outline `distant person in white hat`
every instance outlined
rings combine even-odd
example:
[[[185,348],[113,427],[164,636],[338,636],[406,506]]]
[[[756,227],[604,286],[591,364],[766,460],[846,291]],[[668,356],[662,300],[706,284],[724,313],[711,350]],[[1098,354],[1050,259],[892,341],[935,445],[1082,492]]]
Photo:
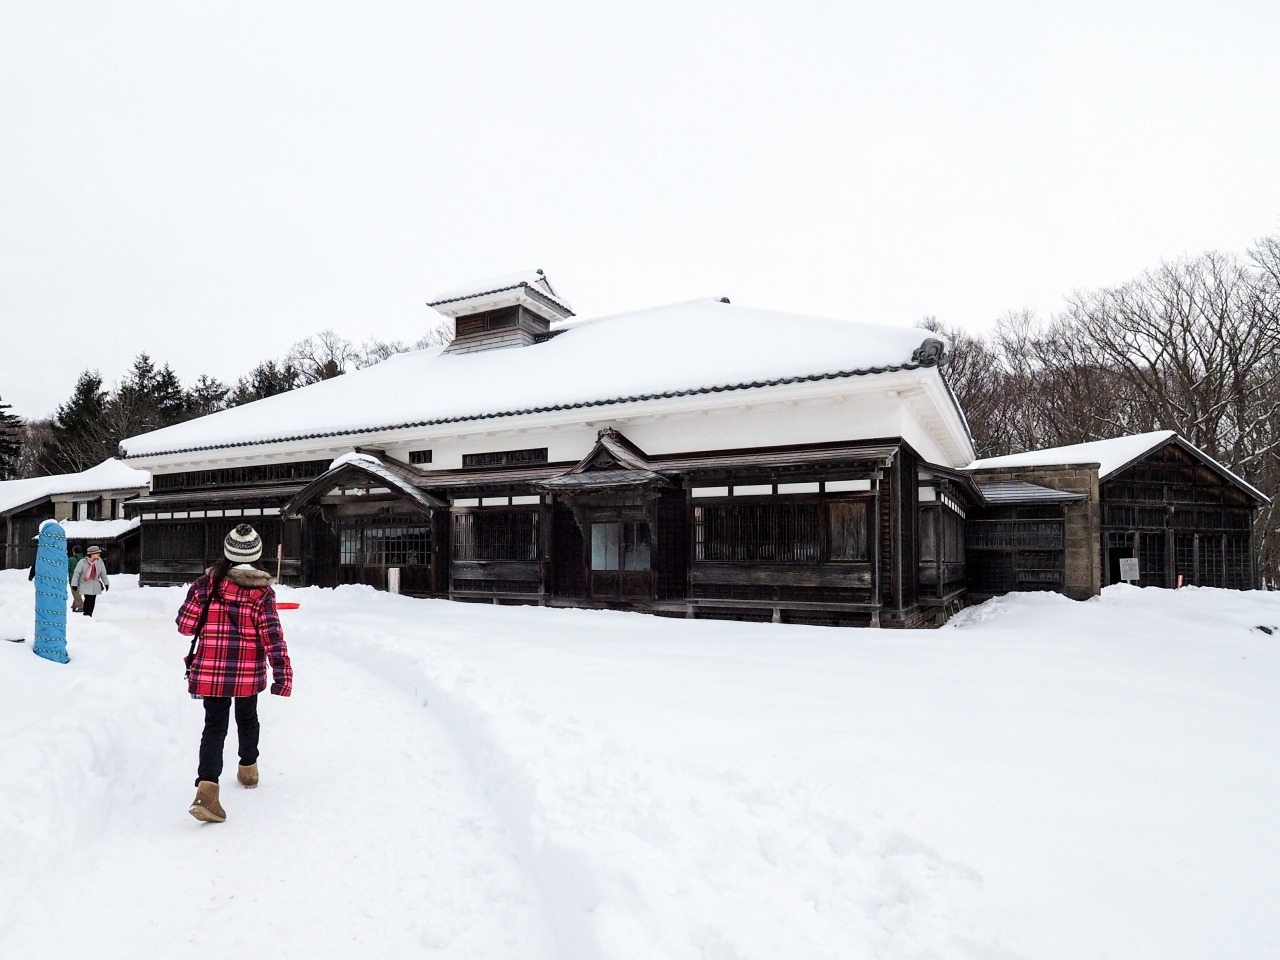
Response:
[[[73,592],[78,591],[83,604],[83,613],[92,618],[98,595],[109,590],[109,582],[106,568],[101,556],[102,548],[91,544],[87,550],[87,557],[79,561],[75,568],[70,584]]]

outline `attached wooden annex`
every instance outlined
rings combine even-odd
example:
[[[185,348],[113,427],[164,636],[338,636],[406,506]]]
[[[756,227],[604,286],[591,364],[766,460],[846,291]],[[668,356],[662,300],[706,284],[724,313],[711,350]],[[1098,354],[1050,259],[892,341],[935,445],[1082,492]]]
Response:
[[[1171,431],[1156,432],[976,461],[969,470],[988,501],[968,527],[974,594],[987,595],[1020,589],[1055,589],[1083,599],[1122,579],[1121,559],[1138,560],[1138,586],[1172,587],[1191,585],[1249,589],[1257,584],[1252,522],[1257,507],[1269,501],[1261,492]],[[989,493],[997,487],[1032,491],[996,502]]]

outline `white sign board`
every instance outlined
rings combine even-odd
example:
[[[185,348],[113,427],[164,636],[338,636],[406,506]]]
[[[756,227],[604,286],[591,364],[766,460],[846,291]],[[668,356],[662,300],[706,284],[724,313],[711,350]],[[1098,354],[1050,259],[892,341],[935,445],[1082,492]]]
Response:
[[[1119,560],[1120,570],[1120,578],[1125,581],[1130,582],[1140,579],[1139,562],[1138,558],[1122,558]]]
[[[396,594],[400,593],[400,585],[401,572],[400,568],[392,567],[387,569],[387,589],[389,593]]]

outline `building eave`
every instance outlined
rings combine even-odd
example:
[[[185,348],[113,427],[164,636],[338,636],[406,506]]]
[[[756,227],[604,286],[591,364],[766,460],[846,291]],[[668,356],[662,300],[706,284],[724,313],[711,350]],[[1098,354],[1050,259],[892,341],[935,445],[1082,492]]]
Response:
[[[124,459],[138,462],[161,461],[167,457],[222,450],[233,450],[307,441],[365,436],[415,429],[473,423],[569,411],[606,409],[629,404],[696,397],[856,378],[929,369],[933,364],[906,363],[893,365],[708,386],[638,395],[610,397],[576,402],[409,421],[330,431],[320,431],[254,440],[169,449],[138,454],[125,453]],[[967,440],[968,433],[958,415],[953,424]]]

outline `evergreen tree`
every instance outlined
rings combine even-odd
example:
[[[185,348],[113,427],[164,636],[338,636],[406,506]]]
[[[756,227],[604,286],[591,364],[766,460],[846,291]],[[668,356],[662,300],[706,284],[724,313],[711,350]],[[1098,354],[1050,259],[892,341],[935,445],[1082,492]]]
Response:
[[[159,426],[168,426],[182,421],[188,418],[187,397],[177,376],[169,364],[165,363],[155,376],[152,395],[158,419]]]
[[[290,391],[302,385],[303,380],[297,367],[290,361],[283,361],[278,364],[274,361],[268,360],[255,367],[247,377],[241,377],[228,400],[228,406],[236,406]]]
[[[116,443],[106,423],[106,408],[107,394],[102,387],[102,378],[98,372],[85,370],[80,376],[69,400],[56,409],[51,438],[43,449],[38,466],[42,472],[52,474],[83,471],[116,454]]]
[[[19,475],[19,461],[22,447],[23,421],[15,415],[9,412],[11,406],[0,399],[0,480],[18,479]]]
[[[187,414],[192,417],[204,416],[227,408],[231,388],[215,378],[202,374],[185,395],[185,406]]]

